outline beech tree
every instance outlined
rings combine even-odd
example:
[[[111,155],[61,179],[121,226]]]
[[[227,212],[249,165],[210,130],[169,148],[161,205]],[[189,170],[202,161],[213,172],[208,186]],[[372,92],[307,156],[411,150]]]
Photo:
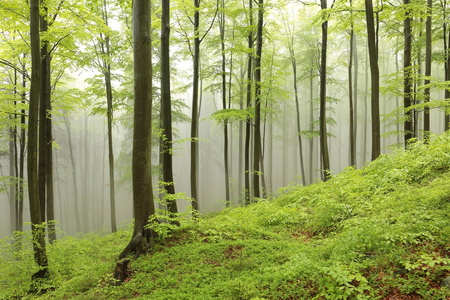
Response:
[[[32,275],[34,280],[41,279],[48,276],[48,264],[46,252],[45,233],[45,228],[42,223],[40,202],[39,197],[38,174],[37,162],[38,152],[38,113],[39,101],[40,75],[40,60],[41,56],[40,49],[39,18],[39,0],[30,0],[30,43],[32,64],[30,94],[29,116],[28,135],[28,154],[27,161],[28,183],[30,210],[32,229],[34,256],[36,262],[40,268],[38,272]]]
[[[148,248],[148,244],[154,236],[154,231],[148,228],[149,220],[150,216],[154,215],[155,211],[153,198],[151,170],[151,152],[152,96],[152,70],[151,47],[151,0],[133,0],[132,9],[133,31],[134,82],[134,122],[132,160],[132,182],[133,190],[134,228],[131,240],[119,256],[119,258],[124,258],[127,254],[132,253],[137,257]]]
[[[365,0],[368,45],[371,75],[371,106],[372,128],[372,160],[374,160],[379,156],[381,152],[380,137],[380,126],[379,103],[379,78],[378,59],[377,38],[375,30],[373,6],[372,4],[372,0]]]
[[[175,194],[175,189],[173,177],[172,156],[172,116],[171,93],[170,64],[170,0],[162,0],[161,5],[161,88],[161,109],[162,139],[162,175],[164,188],[168,194],[173,195]],[[175,215],[178,212],[176,200],[171,199],[167,203],[168,211]]]

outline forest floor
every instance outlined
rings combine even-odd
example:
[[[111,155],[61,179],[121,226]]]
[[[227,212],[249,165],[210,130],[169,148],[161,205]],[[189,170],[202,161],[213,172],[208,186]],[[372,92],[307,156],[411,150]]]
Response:
[[[64,299],[299,299],[450,299],[450,289],[442,283],[450,279],[450,134],[445,134],[434,138],[428,146],[417,141],[408,151],[400,150],[391,155],[384,155],[360,170],[349,169],[324,183],[320,182],[307,187],[291,186],[281,190],[276,198],[257,202],[245,207],[234,207],[218,213],[202,216],[197,223],[186,218],[179,229],[172,230],[163,224],[159,227],[160,237],[149,253],[131,261],[131,277],[120,285],[110,284],[117,257],[130,239],[131,228],[107,235],[92,233],[74,237],[66,237],[49,246],[48,253],[51,277],[42,287],[47,293],[40,295],[28,294],[31,275],[36,269],[29,245],[25,242],[24,250],[13,252],[10,242],[5,238],[0,244],[0,299],[45,299],[49,298]],[[25,233],[23,239],[29,242],[29,233]]]

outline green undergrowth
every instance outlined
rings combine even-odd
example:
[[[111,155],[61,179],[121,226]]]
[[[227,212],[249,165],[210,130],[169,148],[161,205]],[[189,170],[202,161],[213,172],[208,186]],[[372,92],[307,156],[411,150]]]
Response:
[[[48,248],[51,277],[43,287],[48,292],[40,296],[27,294],[31,275],[35,269],[30,248],[13,253],[8,241],[1,242],[2,259],[0,263],[0,298],[115,299],[377,299],[450,299],[450,290],[440,285],[450,272],[450,134],[433,137],[431,144],[413,143],[409,150],[382,156],[361,170],[348,169],[324,183],[317,183],[307,187],[291,186],[282,190],[277,198],[259,201],[246,207],[234,207],[215,214],[202,216],[198,222],[184,221],[179,229],[172,232],[165,232],[148,253],[131,262],[132,277],[120,286],[110,285],[116,257],[129,241],[131,229],[108,235],[89,234],[79,237],[66,237]]]

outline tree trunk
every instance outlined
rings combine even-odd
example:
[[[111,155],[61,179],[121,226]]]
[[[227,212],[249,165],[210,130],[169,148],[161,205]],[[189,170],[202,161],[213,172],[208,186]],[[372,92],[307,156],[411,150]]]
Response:
[[[375,29],[373,8],[371,0],[365,0],[366,15],[367,25],[368,41],[369,55],[371,75],[371,106],[372,128],[372,160],[374,160],[379,156],[381,151],[380,140],[380,125],[379,102],[379,80],[378,57],[378,52],[376,38],[377,40]]]
[[[238,194],[239,204],[243,204],[245,200],[245,196],[242,195],[242,188],[243,166],[243,123],[241,120],[239,123],[239,142],[238,175]],[[245,76],[242,66],[241,68],[240,75],[241,81],[239,93],[240,93],[240,99],[239,106],[240,110],[243,110],[243,104],[244,90],[243,86],[244,82],[244,74]]]
[[[154,231],[146,228],[149,221],[149,217],[155,214],[153,199],[151,169],[151,132],[152,124],[151,120],[152,114],[152,72],[151,49],[151,0],[134,0],[132,9],[133,17],[133,44],[134,68],[134,124],[133,139],[132,162],[132,174],[133,196],[134,216],[135,220],[133,234],[130,242],[119,256],[120,260],[130,253],[134,253],[136,257],[147,250],[150,239],[155,237]]]
[[[426,87],[424,91],[424,101],[426,105],[430,100],[430,88],[426,86],[430,84],[429,78],[431,75],[431,67],[432,45],[432,0],[427,0],[428,12],[426,23],[426,47],[425,70],[425,75],[427,78],[424,83]],[[424,111],[424,141],[428,143],[430,131],[430,111],[429,106],[425,106]]]
[[[33,274],[33,281],[40,278],[44,278],[48,276],[48,264],[46,252],[45,233],[45,229],[42,222],[39,194],[37,161],[38,155],[38,120],[40,77],[40,44],[39,21],[39,0],[30,0],[30,42],[32,63],[30,95],[29,110],[28,143],[28,156],[27,160],[28,182],[30,212],[32,227],[33,246],[34,252],[34,258],[40,269],[37,273]],[[34,286],[31,290],[36,290],[38,286]]]
[[[115,196],[114,160],[113,145],[112,131],[113,113],[113,100],[112,91],[111,76],[110,55],[110,39],[108,35],[106,35],[105,40],[106,51],[105,52],[103,41],[101,44],[103,55],[106,55],[107,59],[103,59],[103,64],[107,103],[107,115],[108,137],[109,178],[110,186],[110,205],[111,227],[112,233],[117,231],[116,219]],[[106,0],[103,0],[103,18],[106,26],[108,26],[108,12],[107,7]]]
[[[52,243],[56,238],[55,225],[54,202],[53,177],[53,163],[52,146],[53,142],[52,133],[51,108],[51,53],[49,53],[49,43],[45,40],[41,49],[41,80],[40,101],[39,138],[40,143],[39,148],[39,174],[40,196],[42,221],[47,220],[49,242]],[[41,31],[45,33],[48,31],[48,9],[43,0],[41,0],[43,7],[44,14],[41,18]]]
[[[354,87],[353,98],[353,128],[355,159],[355,166],[357,166],[357,161],[356,157],[357,149],[356,145],[358,136],[357,137],[358,129],[358,75],[358,54],[357,47],[356,36],[353,31],[353,52],[354,78],[353,83]]]
[[[449,22],[448,24],[448,19],[446,17],[446,10],[447,12],[446,5],[446,0],[444,0],[443,7],[444,20],[443,27],[444,52],[445,56],[445,60],[444,64],[445,68],[445,81],[449,81],[450,79],[450,43],[450,29],[448,28]],[[447,106],[444,112],[444,129],[447,130],[450,128],[450,116],[447,112]],[[449,89],[445,89],[444,93],[444,97],[446,100],[450,99],[450,91]]]
[[[260,129],[261,123],[261,61],[262,52],[263,32],[264,0],[259,0],[258,9],[258,16],[257,37],[255,65],[255,110],[254,147],[254,151],[253,164],[254,168],[253,179],[253,183],[254,197],[259,199],[260,195],[260,178],[261,174],[260,170],[261,156],[261,133]]]
[[[195,211],[199,211],[199,202],[197,188],[198,188],[197,177],[197,154],[198,150],[197,146],[198,128],[198,98],[199,92],[198,88],[199,80],[199,68],[200,48],[199,25],[199,18],[200,0],[194,0],[195,11],[194,16],[194,43],[193,66],[193,90],[192,107],[191,130],[191,147],[190,160],[191,164],[190,177],[191,193],[192,203],[192,207]]]
[[[162,140],[162,170],[164,186],[167,194],[174,195],[175,193],[175,189],[173,177],[172,154],[172,128],[171,93],[170,68],[170,0],[163,0],[162,3],[161,28],[161,106]],[[178,213],[177,202],[169,197],[167,204],[168,211],[174,216]],[[173,223],[179,225],[178,221],[174,220]]]
[[[72,176],[74,191],[74,208],[76,227],[76,233],[81,232],[81,224],[79,208],[79,200],[78,187],[75,161],[73,151],[74,146],[72,142],[71,131],[70,126],[70,122],[67,116],[65,116],[65,120],[64,124],[65,124],[68,136],[68,141],[69,151],[72,169]]]
[[[221,78],[222,76],[222,108],[225,109],[227,108],[226,99],[226,68],[225,45],[225,10],[225,1],[223,0],[221,2],[221,12],[219,18],[219,28],[221,41],[222,61],[221,65],[222,71]],[[224,134],[224,158],[225,180],[226,202],[227,208],[230,204],[230,195],[229,172],[228,149],[228,123],[225,118],[223,126]]]
[[[405,147],[407,146],[407,142],[413,137],[413,112],[410,108],[411,104],[411,88],[412,84],[411,77],[412,73],[411,66],[411,42],[412,36],[411,23],[411,19],[408,12],[409,8],[410,0],[404,0],[404,4],[406,7],[406,16],[404,22],[404,81],[404,108],[405,114],[404,131]]]
[[[297,67],[295,55],[293,47],[293,41],[291,44],[291,61],[293,69],[294,89],[294,93],[296,105],[296,119],[297,131],[296,133],[298,141],[299,151],[299,156],[301,169],[302,179],[302,183],[305,187],[306,185],[306,178],[304,166],[303,153],[302,138],[300,132],[301,132],[300,115],[300,106],[298,97],[297,76]]]
[[[309,127],[309,131],[312,133],[314,129],[314,112],[313,93],[314,89],[313,88],[313,68],[311,67],[309,71],[309,80],[310,92],[309,99],[310,103],[309,112],[310,118]],[[309,153],[310,157],[309,162],[309,183],[312,184],[313,182],[314,175],[313,174],[313,162],[314,154],[313,156],[314,144],[314,139],[312,136],[309,141]]]
[[[348,75],[349,95],[349,110],[350,124],[349,128],[350,144],[350,166],[356,166],[356,143],[355,128],[353,96],[353,78],[352,74],[353,62],[354,41],[353,18],[353,12],[351,12],[351,21],[350,40],[349,45],[350,49],[349,54]],[[350,6],[352,10],[352,0],[350,0]]]
[[[326,105],[326,83],[327,53],[327,43],[328,25],[328,21],[324,20],[322,24],[322,40],[321,51],[320,84],[320,138],[321,152],[323,168],[323,173],[324,181],[327,181],[330,177],[330,166],[328,148],[327,126]],[[322,11],[326,12],[327,6],[327,0],[321,0],[321,7]]]
[[[249,50],[247,66],[247,98],[246,105],[248,110],[251,106],[252,90],[252,74],[253,70],[252,66],[253,48],[253,33],[252,29],[253,25],[253,17],[252,6],[253,0],[249,0],[249,26],[250,30],[247,38],[248,42],[248,48]],[[250,145],[251,123],[251,118],[247,116],[246,125],[245,150],[244,165],[244,175],[245,197],[245,204],[250,204]]]

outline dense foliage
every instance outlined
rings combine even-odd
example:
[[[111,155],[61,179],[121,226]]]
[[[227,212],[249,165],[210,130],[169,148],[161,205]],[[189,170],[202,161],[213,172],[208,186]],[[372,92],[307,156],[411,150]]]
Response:
[[[441,286],[443,279],[450,274],[450,133],[432,137],[430,144],[412,143],[407,151],[400,150],[391,155],[383,155],[361,170],[349,169],[327,181],[305,187],[293,186],[285,188],[277,198],[258,202],[246,207],[235,207],[216,214],[205,215],[196,222],[185,220],[180,228],[172,232],[160,227],[160,239],[147,255],[143,255],[132,262],[132,277],[119,287],[110,283],[115,259],[130,236],[129,228],[110,235],[91,234],[75,237],[67,237],[49,246],[48,251],[51,279],[41,286],[48,292],[41,298],[112,299],[126,299],[136,297],[156,299],[206,299],[210,298],[249,299],[449,299],[450,290]],[[37,296],[27,295],[31,274],[36,271],[33,262],[29,233],[24,233],[21,251],[6,239],[1,242],[0,279],[0,299],[31,299]]]

